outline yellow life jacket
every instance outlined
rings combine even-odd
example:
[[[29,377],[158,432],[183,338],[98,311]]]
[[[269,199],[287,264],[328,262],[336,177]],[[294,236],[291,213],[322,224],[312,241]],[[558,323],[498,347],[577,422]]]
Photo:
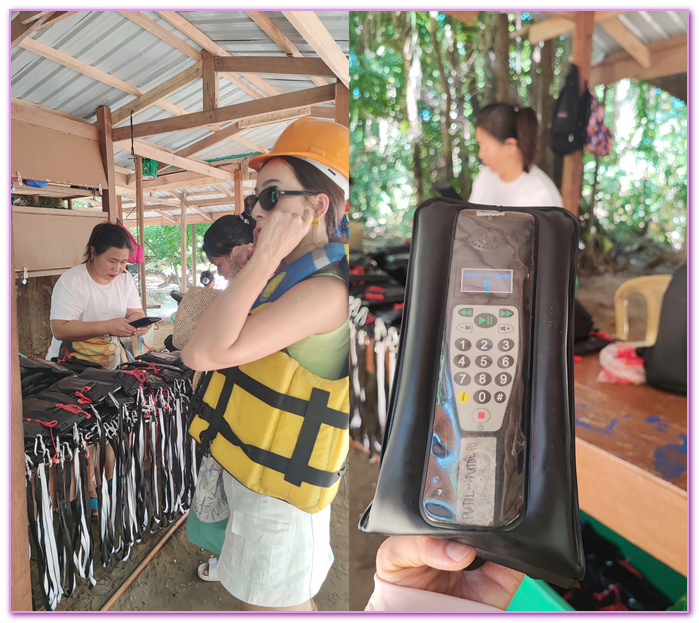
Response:
[[[208,446],[209,452],[227,471],[246,487],[259,493],[281,499],[308,513],[316,513],[331,503],[338,489],[340,478],[344,472],[349,446],[349,380],[347,375],[338,380],[323,379],[302,366],[285,352],[280,351],[256,361],[236,367],[207,373],[198,388],[192,405],[195,414],[188,431],[198,442]],[[315,271],[324,274],[342,272],[342,268]]]

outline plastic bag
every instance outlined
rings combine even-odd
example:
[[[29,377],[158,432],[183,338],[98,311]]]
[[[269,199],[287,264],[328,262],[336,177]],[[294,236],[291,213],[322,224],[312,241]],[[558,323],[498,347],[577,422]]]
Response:
[[[603,348],[600,352],[600,362],[603,368],[597,378],[598,382],[639,385],[646,382],[644,360],[636,354],[636,348],[646,344],[642,342],[615,342]]]

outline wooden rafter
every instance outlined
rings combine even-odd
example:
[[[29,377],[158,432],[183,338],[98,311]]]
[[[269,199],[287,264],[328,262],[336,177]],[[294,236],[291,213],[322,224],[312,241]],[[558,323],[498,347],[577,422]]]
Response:
[[[154,211],[173,223],[174,224],[178,223],[176,219],[170,216],[170,214],[161,209],[152,207],[153,206],[145,206],[146,211]]]
[[[688,66],[687,35],[679,35],[669,39],[653,42],[648,45],[652,65],[646,70],[627,52],[623,51],[610,55],[591,68],[590,79],[590,85],[603,84],[612,84],[625,78],[649,81],[654,79],[687,72]]]
[[[176,118],[157,120],[139,124],[133,126],[133,132],[129,127],[114,128],[113,137],[115,142],[128,139],[132,136],[135,138],[157,134],[201,127],[211,123],[222,123],[236,119],[240,119],[263,113],[289,109],[301,106],[333,101],[335,96],[335,89],[334,84],[281,95],[273,96],[260,100],[231,105],[214,110],[182,115]]]
[[[79,60],[38,41],[31,39],[25,39],[19,43],[19,46],[27,50],[89,77],[120,90],[136,96],[144,95],[146,91]],[[156,105],[176,115],[187,114],[188,111],[163,100],[160,100]]]
[[[601,26],[609,35],[645,69],[651,68],[651,57],[649,47],[642,42],[617,18],[603,22]]]
[[[289,38],[274,24],[266,12],[262,11],[247,11],[246,13],[273,42],[288,55],[294,57],[303,58],[302,54]],[[328,83],[325,79],[311,75],[311,80],[319,87]]]
[[[147,92],[141,95],[112,113],[112,118],[114,126],[116,126],[128,119],[131,114],[136,114],[157,103],[168,96],[176,92],[201,77],[201,63],[199,62]]]
[[[334,72],[319,58],[293,57],[244,57],[240,56],[232,57],[224,57],[216,56],[214,63],[217,72],[248,72],[283,75],[322,76],[335,76]]]
[[[188,171],[196,172],[208,177],[212,177],[229,182],[233,182],[233,177],[231,173],[213,167],[202,161],[190,158],[185,158],[177,155],[166,149],[154,144],[139,139],[133,141],[133,145],[134,153],[140,156],[156,160],[160,163],[165,163],[169,165],[178,167]]]
[[[318,55],[332,70],[337,77],[345,86],[349,87],[349,61],[342,51],[325,26],[315,13],[304,11],[282,11],[284,15],[315,51]]]
[[[558,37],[572,32],[575,27],[574,15],[571,12],[558,13],[552,17],[530,25],[528,28],[528,35],[532,45]],[[609,20],[615,19],[620,15],[626,13],[626,11],[595,11],[594,20],[595,24],[602,24]]]
[[[226,50],[213,41],[193,25],[174,11],[157,11],[157,13],[190,39],[215,56],[231,56]],[[246,80],[269,96],[278,95],[279,91],[254,74],[241,74]],[[222,73],[224,77],[238,86],[241,86],[241,79],[234,75],[229,73]]]

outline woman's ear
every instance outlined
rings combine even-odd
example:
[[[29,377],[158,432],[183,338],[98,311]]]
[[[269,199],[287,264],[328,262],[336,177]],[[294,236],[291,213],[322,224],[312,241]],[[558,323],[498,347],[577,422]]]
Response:
[[[327,194],[324,193],[320,193],[315,196],[315,200],[314,213],[316,218],[322,218],[327,212],[329,208],[329,198]]]

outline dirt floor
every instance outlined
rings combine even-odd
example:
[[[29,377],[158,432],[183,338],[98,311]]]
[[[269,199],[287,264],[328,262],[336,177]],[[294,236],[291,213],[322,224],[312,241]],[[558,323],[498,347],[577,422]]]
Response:
[[[99,610],[107,605],[111,611],[239,611],[239,603],[217,582],[204,583],[196,575],[197,566],[208,559],[208,552],[191,544],[185,537],[185,526],[183,522],[168,538],[163,540],[169,530],[165,529],[147,537],[135,547],[129,561],[112,563],[108,569],[96,568],[97,585],[89,590],[84,582],[74,594],[60,603],[58,610]],[[350,450],[348,494],[343,483],[332,507],[331,539],[336,562],[316,599],[319,611],[357,611],[363,609],[372,591],[376,551],[385,536],[364,534],[358,530],[359,518],[373,498],[379,469],[379,461],[353,446]],[[616,289],[630,275],[605,276],[580,279],[577,298],[592,315],[596,328],[610,333],[614,331],[613,296]],[[640,339],[642,325],[645,313],[641,303],[631,305],[632,339]],[[154,346],[159,347],[172,330],[172,324],[168,319],[161,322],[154,333]]]

